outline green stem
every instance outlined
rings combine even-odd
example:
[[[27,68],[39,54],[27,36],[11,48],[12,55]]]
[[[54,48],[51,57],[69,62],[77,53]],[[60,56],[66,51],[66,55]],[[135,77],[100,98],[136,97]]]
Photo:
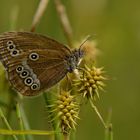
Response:
[[[3,135],[52,135],[56,132],[52,131],[48,131],[34,130],[12,130],[0,129],[0,134]]]
[[[113,140],[113,132],[111,120],[112,114],[112,110],[110,109],[108,113],[108,116],[106,124],[107,124],[107,129],[105,131],[105,140]]]
[[[93,103],[91,99],[89,99],[91,106],[95,111],[101,121],[105,128],[107,128],[107,126],[104,120],[99,112],[97,108]]]
[[[9,130],[13,130],[12,129],[7,120],[4,114],[3,113],[2,109],[0,107],[0,115],[4,123]],[[12,135],[14,140],[18,140],[18,139],[14,134]]]
[[[76,131],[72,130],[70,134],[70,138],[68,139],[72,140],[76,140]]]
[[[50,106],[54,103],[51,102],[51,94],[53,93],[49,92],[44,92],[46,93],[43,93],[44,98],[46,103],[50,118],[50,120],[53,120],[52,122],[52,126],[55,131],[60,132],[61,132],[61,131],[58,126],[58,122],[59,124],[58,120],[54,120],[54,116],[53,115],[51,112],[52,111]],[[62,134],[60,133],[55,133],[55,140],[62,140]]]
[[[17,103],[16,106],[16,110],[19,123],[20,129],[20,130],[24,130],[24,126],[21,114],[20,109],[19,103]],[[24,134],[23,136],[22,134],[21,139],[21,140],[25,140],[26,139]]]
[[[29,123],[24,110],[23,106],[20,106],[20,110],[22,118],[22,119],[24,126],[25,130],[30,130],[30,128]],[[29,140],[33,140],[33,136],[32,135],[28,135],[27,138]]]
[[[111,122],[108,126],[108,127],[105,131],[105,140],[113,140],[113,133],[112,126]]]
[[[68,134],[64,134],[64,140],[69,140],[69,135]]]
[[[8,91],[9,95],[9,98],[8,107],[6,111],[6,117],[8,121],[10,120],[11,116],[11,114],[13,110],[15,107],[15,99],[17,96],[17,92],[16,94],[13,90],[9,89]]]

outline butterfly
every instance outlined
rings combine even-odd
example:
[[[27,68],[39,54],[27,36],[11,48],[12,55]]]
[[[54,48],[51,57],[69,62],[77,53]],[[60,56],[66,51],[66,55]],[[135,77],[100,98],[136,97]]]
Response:
[[[19,93],[25,96],[34,96],[40,94],[41,92],[46,90],[50,88],[56,84],[68,74],[66,73],[72,73],[78,66],[80,61],[84,54],[84,52],[81,48],[73,50],[71,50],[66,46],[60,43],[55,40],[50,38],[43,35],[38,34],[29,32],[7,32],[0,35],[0,59],[6,70],[8,77],[8,79],[12,87]]]

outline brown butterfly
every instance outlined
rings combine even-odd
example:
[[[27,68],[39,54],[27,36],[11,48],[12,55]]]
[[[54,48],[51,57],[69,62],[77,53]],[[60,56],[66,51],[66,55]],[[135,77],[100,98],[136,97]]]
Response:
[[[76,50],[76,49],[71,51],[69,48],[62,44],[52,39],[45,36],[33,33],[27,32],[8,32],[1,35],[0,36],[0,59],[4,66],[7,72],[8,78],[10,82],[12,87],[19,93],[26,96],[32,96],[37,95],[43,91],[51,87],[57,83],[69,72],[73,72],[78,66],[80,60],[83,56],[83,52],[80,48]]]

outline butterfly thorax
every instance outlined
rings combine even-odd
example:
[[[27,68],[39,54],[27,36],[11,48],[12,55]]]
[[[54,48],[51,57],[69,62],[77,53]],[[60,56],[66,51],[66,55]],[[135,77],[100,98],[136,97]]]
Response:
[[[78,66],[80,61],[83,56],[84,52],[82,50],[78,49],[79,50],[76,49],[72,51],[71,55],[66,57],[67,64],[67,68],[68,72],[72,73]]]

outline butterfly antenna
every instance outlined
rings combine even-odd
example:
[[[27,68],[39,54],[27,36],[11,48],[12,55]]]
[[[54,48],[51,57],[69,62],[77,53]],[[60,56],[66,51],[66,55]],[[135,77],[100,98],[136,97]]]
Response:
[[[85,39],[81,44],[79,48],[80,48],[81,51],[82,46],[91,38],[94,36],[97,36],[95,35],[88,35]]]
[[[81,44],[79,48],[80,48],[80,51],[82,47],[91,37],[91,35],[88,35],[85,39]]]

